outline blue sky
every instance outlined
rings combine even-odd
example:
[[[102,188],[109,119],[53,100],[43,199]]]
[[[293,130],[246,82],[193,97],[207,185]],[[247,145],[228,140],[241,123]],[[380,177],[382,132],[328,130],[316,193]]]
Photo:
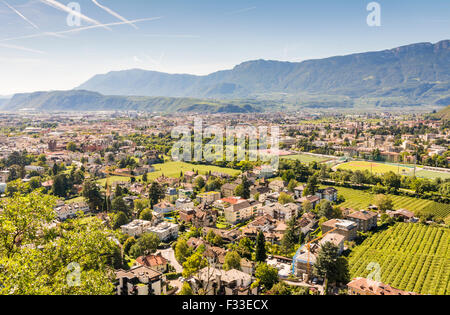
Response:
[[[98,73],[135,68],[175,73],[207,74],[218,70],[229,69],[244,61],[258,59],[297,61],[360,52],[386,49],[417,42],[435,42],[450,38],[450,0],[421,1],[417,0],[378,0],[381,7],[381,27],[369,27],[366,22],[370,0],[145,0],[78,0],[83,18],[80,26],[67,26],[67,13],[61,8],[73,1],[63,0],[0,0],[0,95],[41,90],[71,89]],[[132,25],[126,21],[141,20]],[[112,24],[117,24],[105,27],[100,24]],[[76,31],[84,26],[90,28]]]

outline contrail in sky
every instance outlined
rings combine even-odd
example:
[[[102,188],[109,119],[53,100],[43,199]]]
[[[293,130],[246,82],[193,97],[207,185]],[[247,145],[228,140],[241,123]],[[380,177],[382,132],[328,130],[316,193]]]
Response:
[[[2,2],[7,6],[19,16],[28,23],[36,29],[39,29],[39,27],[35,24],[32,22],[16,9],[10,5],[5,1]]]
[[[113,16],[126,23],[130,25],[136,29],[138,29],[138,27],[125,18],[120,15],[114,11],[107,7],[101,4],[96,0],[92,0],[93,3],[99,7]]]
[[[0,44],[0,48],[1,47],[7,48],[20,50],[28,52],[36,53],[41,54],[45,54],[45,52],[38,50],[33,49],[21,46],[6,44]]]
[[[117,22],[113,23],[103,24],[98,25],[94,25],[66,30],[67,31],[51,32],[52,33],[47,32],[36,34],[22,36],[18,37],[3,39],[0,40],[0,42],[10,41],[15,40],[33,38],[48,36],[52,35],[53,36],[60,36],[64,34],[66,34],[98,28],[110,26],[115,26],[119,25],[130,24],[127,22]],[[137,23],[141,22],[161,19],[163,17],[152,17],[154,18],[149,18],[139,19],[128,21],[132,23]]]
[[[51,0],[38,0],[41,2],[48,5],[65,12],[73,15],[87,22],[100,26],[109,30],[112,30],[99,22],[93,19],[88,17],[81,13],[71,9],[65,5],[58,2],[59,1]]]

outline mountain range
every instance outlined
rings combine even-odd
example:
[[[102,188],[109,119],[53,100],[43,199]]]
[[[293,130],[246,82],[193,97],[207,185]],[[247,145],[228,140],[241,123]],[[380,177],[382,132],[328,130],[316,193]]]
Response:
[[[418,106],[429,105],[444,107],[450,105],[450,39],[435,43],[421,43],[375,52],[370,52],[299,62],[287,62],[264,60],[247,61],[230,70],[220,71],[204,76],[184,74],[171,74],[137,69],[112,72],[95,76],[72,91],[50,92],[42,92],[15,95],[9,102],[0,108],[14,110],[25,108],[33,108],[43,110],[80,110],[133,109],[155,111],[170,111],[249,112],[276,109],[285,106],[296,108],[306,107],[321,108],[360,108]]]

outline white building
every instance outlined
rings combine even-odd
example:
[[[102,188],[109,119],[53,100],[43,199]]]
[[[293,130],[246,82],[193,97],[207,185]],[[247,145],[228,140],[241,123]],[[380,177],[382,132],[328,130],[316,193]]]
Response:
[[[151,227],[152,223],[150,221],[140,220],[134,220],[128,224],[121,226],[121,229],[123,233],[135,237],[145,233],[146,229],[150,227]]]
[[[155,226],[151,226],[147,228],[146,227],[145,233],[153,233],[157,235],[161,241],[165,241],[171,239],[175,239],[178,237],[179,225],[177,224],[172,223],[168,222],[163,222]]]

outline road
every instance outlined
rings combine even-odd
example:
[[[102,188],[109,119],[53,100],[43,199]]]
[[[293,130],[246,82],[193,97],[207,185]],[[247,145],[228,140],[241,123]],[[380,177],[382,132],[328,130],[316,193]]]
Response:
[[[169,262],[175,269],[177,273],[182,273],[183,269],[183,267],[176,261],[174,250],[171,248],[169,248],[164,250],[160,250],[156,253],[161,253],[162,256],[169,261]]]

